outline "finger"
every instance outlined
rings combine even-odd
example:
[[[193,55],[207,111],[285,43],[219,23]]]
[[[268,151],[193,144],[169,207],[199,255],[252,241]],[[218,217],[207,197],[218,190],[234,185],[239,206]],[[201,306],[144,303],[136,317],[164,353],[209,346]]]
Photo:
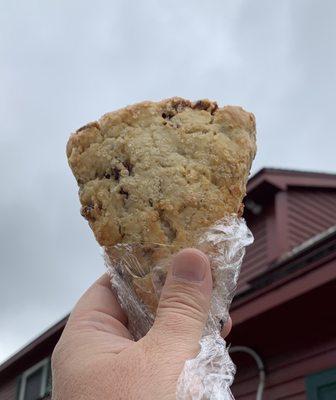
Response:
[[[166,280],[161,296],[156,317],[151,333],[161,338],[161,341],[172,344],[174,347],[178,343],[189,344],[194,348],[197,346],[202,334],[207,318],[209,310],[212,287],[212,279],[209,261],[206,255],[200,251],[195,249],[185,249],[180,252],[173,258],[171,267],[168,272]]]
[[[222,329],[221,332],[221,336],[225,339],[229,334],[232,328],[232,320],[230,316],[229,315],[228,321],[224,324]]]
[[[76,322],[80,321],[84,323],[88,323],[97,328],[102,330],[106,329],[109,332],[128,337],[130,336],[128,331],[125,325],[127,324],[127,318],[120,306],[111,289],[110,277],[105,273],[84,293],[75,306],[69,318],[69,322],[76,321]]]

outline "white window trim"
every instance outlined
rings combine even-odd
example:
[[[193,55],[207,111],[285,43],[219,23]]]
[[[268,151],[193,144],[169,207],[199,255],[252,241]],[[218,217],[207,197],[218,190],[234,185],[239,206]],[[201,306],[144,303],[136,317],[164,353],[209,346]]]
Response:
[[[40,396],[44,396],[47,386],[48,371],[49,363],[49,357],[47,357],[30,368],[28,369],[22,374],[21,379],[19,395],[18,400],[24,400],[25,391],[26,387],[26,382],[27,378],[37,370],[43,367],[41,383],[40,392]]]

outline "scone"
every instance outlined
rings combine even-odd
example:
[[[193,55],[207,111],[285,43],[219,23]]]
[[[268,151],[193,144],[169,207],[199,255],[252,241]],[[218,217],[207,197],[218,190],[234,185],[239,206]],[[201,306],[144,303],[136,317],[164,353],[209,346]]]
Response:
[[[79,195],[82,206],[81,213],[88,221],[99,244],[113,252],[113,246],[119,243],[131,243],[146,246],[154,243],[165,252],[172,253],[183,247],[194,245],[201,231],[225,216],[231,214],[242,215],[242,200],[246,191],[246,183],[256,150],[255,117],[240,107],[226,106],[220,109],[215,102],[204,100],[193,102],[180,98],[173,98],[158,102],[142,102],[105,115],[97,121],[84,126],[72,134],[67,145],[68,162],[79,185]],[[150,264],[163,255],[149,250],[140,260],[144,263],[141,274],[135,273],[146,286],[147,295],[152,292],[150,276],[146,276]],[[141,296],[147,304],[153,301]]]

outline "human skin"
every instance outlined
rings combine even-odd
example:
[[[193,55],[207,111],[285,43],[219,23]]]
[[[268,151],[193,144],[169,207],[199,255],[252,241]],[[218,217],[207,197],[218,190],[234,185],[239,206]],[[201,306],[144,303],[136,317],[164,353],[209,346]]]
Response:
[[[71,314],[61,337],[52,355],[53,392],[53,400],[100,400],[104,399],[123,400],[170,400],[175,399],[177,381],[186,360],[194,358],[199,350],[199,343],[206,321],[210,305],[212,282],[209,260],[205,254],[195,249],[184,249],[173,258],[161,296],[154,324],[145,337],[135,343],[127,329],[127,320],[111,290],[108,276],[104,275],[93,284],[80,299]],[[231,319],[222,330],[223,337],[228,334],[231,328]]]

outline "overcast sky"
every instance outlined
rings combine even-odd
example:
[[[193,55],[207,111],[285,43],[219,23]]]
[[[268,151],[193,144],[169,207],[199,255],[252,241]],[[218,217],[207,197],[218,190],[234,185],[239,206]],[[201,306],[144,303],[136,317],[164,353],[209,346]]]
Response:
[[[336,172],[336,134],[335,130],[336,106],[336,2],[332,0],[252,0],[172,0],[168,2],[156,0],[129,1],[46,0],[0,0],[0,176],[1,182],[0,217],[0,362],[66,314],[80,295],[104,270],[100,250],[79,211],[76,183],[67,165],[65,147],[68,136],[73,130],[111,110],[145,99],[157,100],[176,95],[192,99],[207,98],[217,100],[220,105],[237,104],[256,114],[258,133],[258,154],[252,171],[268,166]]]

